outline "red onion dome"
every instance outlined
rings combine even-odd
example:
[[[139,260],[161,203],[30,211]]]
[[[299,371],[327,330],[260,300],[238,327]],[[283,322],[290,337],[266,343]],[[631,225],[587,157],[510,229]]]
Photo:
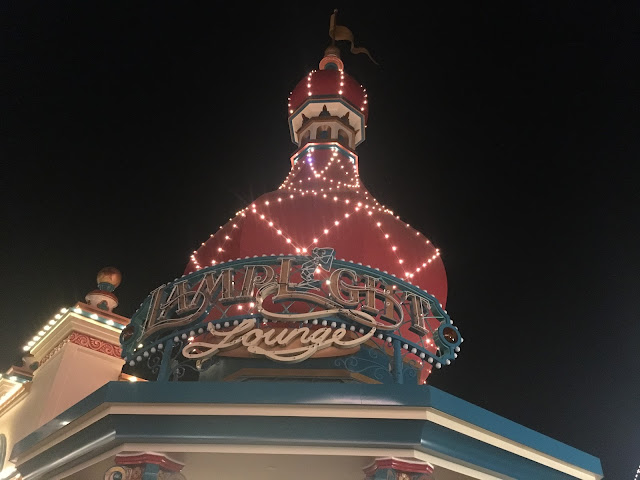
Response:
[[[335,249],[337,258],[373,267],[407,281],[435,296],[445,306],[447,294],[447,282],[445,269],[438,249],[423,235],[378,202],[359,181],[357,156],[337,143],[308,144],[292,157],[292,170],[278,190],[263,195],[238,213],[194,251],[185,270],[185,274],[223,262],[247,257],[284,254],[299,255],[309,254],[314,247],[330,247]]]
[[[354,109],[363,114],[366,126],[368,114],[368,103],[366,89],[352,77],[342,70],[328,68],[321,70],[313,70],[304,78],[300,81],[291,93],[288,104],[288,112],[290,117],[302,106],[310,100],[314,101],[330,98],[339,98],[350,104]]]

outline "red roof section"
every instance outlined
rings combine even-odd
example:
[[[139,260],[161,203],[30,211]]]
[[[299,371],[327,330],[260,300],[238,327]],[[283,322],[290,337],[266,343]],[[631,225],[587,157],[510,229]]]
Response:
[[[356,167],[341,150],[317,149],[312,153],[301,156],[280,189],[260,197],[214,234],[194,253],[185,273],[223,262],[253,256],[288,254],[308,255],[315,246],[335,248],[336,258],[372,266],[403,279],[434,295],[444,306],[447,298],[447,285],[446,274],[439,250],[422,234],[397,217],[387,208],[379,204],[360,183]]]
[[[366,125],[368,116],[368,100],[366,90],[363,86],[352,77],[343,71],[337,70],[315,70],[311,72],[299,82],[290,95],[288,110],[290,116],[294,112],[309,99],[328,98],[339,98],[345,100],[364,115]]]

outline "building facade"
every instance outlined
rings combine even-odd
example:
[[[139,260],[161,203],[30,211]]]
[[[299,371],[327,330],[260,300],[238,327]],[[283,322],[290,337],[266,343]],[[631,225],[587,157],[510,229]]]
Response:
[[[371,195],[360,180],[357,146],[365,140],[369,106],[367,90],[345,71],[335,40],[349,39],[350,32],[332,19],[332,41],[317,69],[305,76],[291,93],[287,105],[291,138],[296,146],[289,175],[277,189],[256,199],[216,231],[191,255],[182,276],[153,290],[129,319],[115,313],[120,272],[110,267],[99,271],[96,288],[82,301],[57,313],[24,347],[23,365],[11,367],[0,379],[0,479],[50,480],[261,479],[395,479],[399,480],[498,479],[602,479],[600,460],[428,385],[431,370],[447,368],[462,352],[464,337],[446,310],[447,279],[439,248]]]

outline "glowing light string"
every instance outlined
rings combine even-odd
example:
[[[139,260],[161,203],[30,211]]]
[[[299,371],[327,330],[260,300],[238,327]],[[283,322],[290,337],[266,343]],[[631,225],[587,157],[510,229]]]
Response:
[[[289,190],[289,194],[283,196],[277,191],[265,195],[264,205],[268,207],[271,202],[279,204],[307,196],[311,196],[336,204],[342,204],[349,207],[336,214],[332,224],[327,226],[307,245],[292,236],[266,211],[259,210],[255,201],[237,213],[230,221],[238,229],[238,223],[247,218],[247,214],[251,214],[264,221],[285,243],[284,248],[293,248],[292,253],[306,253],[323,237],[327,239],[344,222],[352,215],[365,212],[381,233],[402,272],[393,273],[400,278],[412,279],[436,260],[441,251],[432,245],[430,241],[423,236],[425,243],[433,248],[433,253],[427,256],[413,265],[409,265],[403,254],[395,244],[389,229],[385,228],[385,220],[378,217],[379,213],[386,213],[409,229],[410,224],[404,222],[388,208],[381,204],[368,192],[360,184],[356,161],[337,146],[316,150],[315,145],[304,149],[294,157],[292,168],[278,190]],[[221,240],[222,230],[228,226],[222,227],[200,246],[214,250],[212,265],[224,260],[224,254],[227,242],[234,241],[228,231]],[[326,188],[300,188],[292,185],[296,180],[301,184],[331,184]],[[202,268],[197,259],[198,250],[191,255],[191,263],[198,269]],[[343,161],[350,162],[354,164],[352,169],[345,169]],[[212,246],[207,243],[214,238],[222,242]],[[421,232],[415,231],[416,236],[421,236]],[[309,76],[311,81],[313,71]],[[339,179],[341,175],[345,182]]]

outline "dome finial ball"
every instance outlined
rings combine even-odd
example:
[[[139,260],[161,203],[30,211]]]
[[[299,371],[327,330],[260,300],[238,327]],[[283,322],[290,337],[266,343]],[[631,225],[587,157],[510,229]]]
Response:
[[[115,289],[121,282],[122,276],[121,272],[115,267],[108,266],[103,268],[98,272],[97,277],[97,283],[107,283],[113,285]]]

